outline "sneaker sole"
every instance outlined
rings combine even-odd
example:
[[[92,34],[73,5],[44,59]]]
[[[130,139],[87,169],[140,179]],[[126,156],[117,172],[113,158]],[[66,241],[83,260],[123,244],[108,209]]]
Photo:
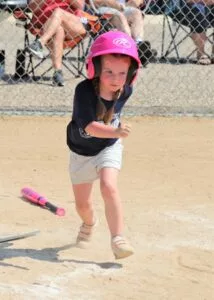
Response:
[[[123,250],[118,250],[116,253],[115,249],[113,252],[115,257],[115,259],[121,259],[126,258],[134,254],[134,251],[132,250],[127,250],[121,251]]]
[[[58,83],[52,82],[52,86],[57,87],[64,87],[66,85],[63,83]]]
[[[36,52],[30,48],[26,48],[26,50],[27,52],[32,54],[36,57],[42,59],[44,58],[44,55],[42,54],[38,54],[38,52]]]
[[[77,248],[84,249],[88,249],[90,246],[90,241],[85,241],[79,240],[81,241],[76,241],[75,247],[76,246]]]

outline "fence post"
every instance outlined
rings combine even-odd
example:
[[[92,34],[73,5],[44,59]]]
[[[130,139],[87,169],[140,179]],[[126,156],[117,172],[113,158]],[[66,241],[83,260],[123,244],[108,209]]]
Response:
[[[16,58],[15,75],[15,79],[24,79],[25,75],[26,77],[25,68],[25,58],[26,60],[25,50],[18,49],[17,51]]]
[[[0,79],[3,78],[3,77],[5,73],[5,50],[0,50]]]

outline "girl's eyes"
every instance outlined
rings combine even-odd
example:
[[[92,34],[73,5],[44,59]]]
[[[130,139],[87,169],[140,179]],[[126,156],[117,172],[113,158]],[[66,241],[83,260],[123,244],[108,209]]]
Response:
[[[107,70],[103,72],[110,75],[113,75],[113,72],[111,70]],[[119,76],[125,76],[128,74],[125,72],[121,72],[120,71]]]

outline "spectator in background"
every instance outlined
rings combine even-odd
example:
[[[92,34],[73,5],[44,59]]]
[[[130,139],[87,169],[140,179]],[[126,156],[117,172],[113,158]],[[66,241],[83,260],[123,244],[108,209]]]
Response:
[[[149,41],[144,41],[144,16],[139,8],[143,3],[144,0],[127,0],[129,1],[123,0],[93,0],[94,5],[100,14],[111,14],[112,16],[110,20],[112,25],[120,31],[124,32],[132,37],[136,41],[138,48],[139,55],[141,62],[143,66],[147,65],[157,54],[157,50],[151,49],[151,45]],[[87,3],[91,3],[88,0]]]
[[[205,10],[206,8],[206,15],[208,23],[208,29],[209,27],[214,28],[214,0],[206,0],[206,4],[207,3]],[[214,34],[213,37],[212,42],[213,40],[212,49],[211,58],[211,62],[214,63]]]
[[[191,37],[193,41],[197,48],[197,53],[196,55],[197,59],[197,63],[203,65],[209,65],[212,63],[212,59],[206,54],[205,49],[205,45],[207,40],[206,29],[209,27],[214,26],[214,10],[209,6],[213,3],[214,5],[214,0],[181,0],[179,3],[175,0],[171,0],[166,2],[166,8],[169,16],[175,21],[189,27],[191,31]],[[212,57],[214,53],[214,47],[212,50]],[[170,5],[175,5],[171,7]],[[167,6],[168,2],[168,8]]]
[[[43,48],[45,45],[49,48],[51,55],[53,65],[54,69],[53,81],[53,85],[60,86],[64,86],[64,80],[62,70],[62,66],[63,46],[64,40],[71,40],[78,36],[86,34],[86,29],[85,25],[86,21],[85,18],[81,18],[81,14],[79,14],[84,8],[85,4],[85,0],[30,0],[29,7],[32,11],[33,15],[31,24],[35,28],[39,28],[41,32],[41,36],[32,43],[27,50],[39,58],[43,58]]]

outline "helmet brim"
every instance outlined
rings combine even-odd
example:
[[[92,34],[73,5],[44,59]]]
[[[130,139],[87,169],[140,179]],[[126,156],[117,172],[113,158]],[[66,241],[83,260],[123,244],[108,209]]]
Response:
[[[122,49],[124,50],[118,49],[119,50],[115,49],[114,50],[114,51],[109,52],[109,48],[108,50],[105,50],[96,52],[96,54],[90,55],[89,53],[88,60],[91,60],[96,57],[104,55],[118,54],[125,55],[133,59],[137,62],[138,66],[139,69],[141,63],[139,58],[138,60],[136,57],[136,56],[130,54],[128,50],[129,49]]]

